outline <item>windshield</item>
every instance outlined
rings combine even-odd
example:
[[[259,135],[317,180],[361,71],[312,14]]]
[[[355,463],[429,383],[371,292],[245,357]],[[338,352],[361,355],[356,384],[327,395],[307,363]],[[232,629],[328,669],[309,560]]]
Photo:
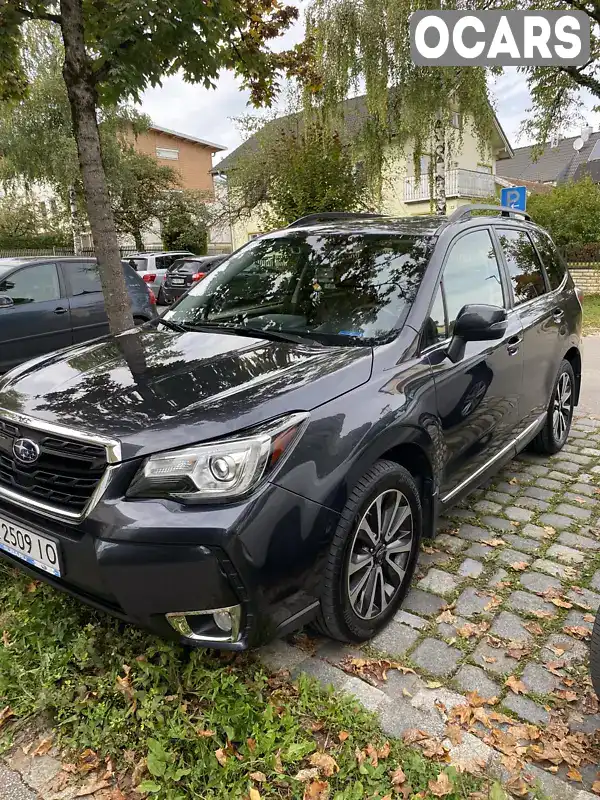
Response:
[[[202,262],[196,261],[186,261],[178,260],[170,267],[169,272],[171,274],[175,273],[184,274],[193,274],[202,271]]]
[[[256,240],[231,257],[195,286],[165,318],[189,327],[211,324],[285,332],[337,343],[366,344],[389,337],[402,323],[415,297],[430,256],[432,242],[431,238],[410,235],[352,234],[345,233],[316,235],[298,231],[281,237]]]

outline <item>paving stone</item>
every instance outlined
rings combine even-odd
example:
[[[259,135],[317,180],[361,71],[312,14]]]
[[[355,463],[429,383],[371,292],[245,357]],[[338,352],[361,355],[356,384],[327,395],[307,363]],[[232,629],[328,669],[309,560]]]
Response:
[[[531,566],[533,570],[538,570],[563,580],[571,580],[575,579],[577,574],[572,567],[562,565],[546,559],[537,559]]]
[[[455,535],[445,534],[439,534],[435,540],[435,544],[450,553],[455,554],[461,552],[468,544],[462,539]]]
[[[581,450],[582,454],[591,456],[596,458],[600,456],[600,449],[596,448],[588,447],[586,447]]]
[[[458,533],[461,539],[473,542],[486,542],[493,538],[493,534],[482,528],[468,524],[465,524],[460,526]]]
[[[419,637],[419,633],[415,630],[407,626],[392,621],[376,636],[371,641],[372,646],[378,650],[396,656],[401,656],[405,654]]]
[[[546,555],[551,558],[555,558],[563,563],[570,564],[582,564],[586,558],[584,554],[570,547],[559,544],[555,544],[548,548]]]
[[[536,486],[530,486],[525,489],[524,494],[525,496],[544,501],[552,500],[554,496],[554,492],[550,490]]]
[[[531,635],[524,627],[522,620],[516,615],[506,611],[502,611],[495,619],[491,629],[491,634],[512,641],[527,642],[531,640]]]
[[[499,568],[493,575],[490,579],[490,586],[493,588],[498,586],[503,583],[509,578],[509,574],[505,569]]]
[[[456,648],[450,646],[445,643],[435,639],[427,638],[420,644],[412,654],[411,660],[422,668],[437,676],[447,676],[453,673],[462,656],[461,651]]]
[[[584,613],[576,610],[571,610],[563,622],[563,627],[586,627],[591,633],[594,623],[586,620],[584,616],[589,616],[589,612]]]
[[[558,579],[536,572],[529,571],[522,574],[520,578],[520,582],[523,587],[533,593],[542,593],[552,589],[560,590],[562,588],[561,583]]]
[[[382,702],[377,709],[380,725],[383,731],[387,736],[401,738],[406,731],[415,727],[426,732],[432,737],[444,738],[446,724],[440,716],[418,711],[411,706],[407,699],[397,698],[392,699],[386,695],[386,702]]]
[[[501,692],[500,687],[489,678],[483,669],[469,665],[463,665],[457,673],[454,678],[457,684],[463,691],[468,692],[476,691],[482,697],[487,698],[491,698],[499,696]]]
[[[594,460],[590,456],[582,453],[571,452],[568,459],[563,459],[559,462],[561,465],[568,462],[585,466],[589,464]]]
[[[309,654],[297,648],[290,645],[282,640],[276,640],[261,648],[259,652],[260,659],[270,670],[275,671],[283,669],[291,670],[299,664],[309,658]]]
[[[411,696],[415,695],[421,690],[427,688],[425,683],[417,674],[404,674],[400,671],[395,669],[390,669],[387,673],[387,680],[382,688],[385,694],[393,698],[407,698],[406,691]]]
[[[528,698],[510,693],[504,700],[503,704],[523,719],[535,725],[547,725],[550,720],[550,714],[541,706]]]
[[[456,614],[469,618],[479,614],[485,613],[485,607],[488,606],[491,600],[491,596],[480,590],[473,587],[469,587],[463,591],[457,600],[455,608]]]
[[[554,471],[550,472],[547,477],[552,480],[559,481],[563,486],[568,484],[573,480],[573,476],[565,473],[554,470]]]
[[[534,524],[529,523],[523,527],[521,531],[522,535],[528,538],[532,538],[541,541],[548,539],[551,535],[544,528]]]
[[[539,664],[533,663],[528,663],[524,670],[521,679],[530,693],[541,694],[549,694],[561,685],[561,681],[547,669]]]
[[[408,626],[414,629],[419,630],[427,627],[428,622],[417,616],[403,610],[401,610],[394,615],[394,621]]]
[[[522,473],[535,477],[539,477],[548,474],[549,470],[548,466],[546,466],[547,460],[542,458],[542,463],[527,464],[522,471]]]
[[[585,589],[578,591],[572,589],[568,594],[569,599],[570,599],[577,603],[583,603],[588,606],[593,613],[596,613],[600,607],[600,595]]]
[[[491,554],[495,550],[491,547],[480,543],[473,543],[465,553],[466,556],[474,558],[485,558]]]
[[[562,532],[558,539],[558,542],[568,547],[586,550],[591,550],[595,551],[600,550],[600,542],[590,538],[569,532]]]
[[[313,677],[325,686],[331,685],[336,689],[341,690],[345,683],[348,676],[340,669],[318,658],[308,658],[295,666],[291,673],[292,680],[297,680],[303,674]]]
[[[577,483],[570,487],[572,492],[578,495],[583,495],[587,497],[593,497],[597,494],[596,487],[592,485],[584,483]]]
[[[418,582],[417,588],[442,595],[451,593],[455,591],[459,582],[454,576],[446,572],[434,568],[429,570],[425,578]]]
[[[505,519],[498,517],[490,516],[486,516],[482,518],[483,524],[496,530],[501,532],[514,531],[515,527],[511,522]],[[488,538],[491,538],[489,534],[488,533]]]
[[[573,519],[565,516],[554,513],[547,513],[540,516],[539,521],[542,525],[546,525],[552,527],[557,530],[565,530],[569,528],[574,524]]]
[[[529,497],[521,497],[514,500],[514,505],[520,507],[536,512],[547,511],[550,506],[549,502]]]
[[[502,505],[496,502],[485,499],[479,501],[473,506],[474,510],[481,514],[496,514],[502,510]]]
[[[576,504],[579,506],[593,506],[595,502],[594,498],[584,495],[578,494],[572,491],[564,493],[562,497],[564,501],[568,501],[572,504]]]
[[[510,506],[505,508],[504,512],[507,517],[512,520],[522,522],[529,522],[535,514],[532,511],[514,506]]]
[[[600,570],[598,570],[594,575],[591,580],[590,583],[590,588],[595,589],[600,592]]]
[[[383,691],[367,683],[356,677],[350,677],[346,676],[345,682],[341,685],[340,689],[345,692],[354,696],[367,710],[375,712],[388,698]]]
[[[515,610],[534,614],[536,612],[547,612],[554,616],[557,611],[556,607],[552,604],[533,594],[519,590],[517,590],[510,595],[507,601],[508,606]]]
[[[556,514],[563,515],[580,520],[587,520],[591,517],[592,511],[579,505],[573,505],[562,503],[556,507]]]
[[[316,650],[315,655],[335,665],[339,664],[340,662],[349,657],[353,658],[357,658],[363,655],[357,646],[352,646],[324,638],[322,644],[320,644]]]
[[[571,461],[566,461],[562,460],[564,461],[559,461],[554,464],[556,471],[562,474],[567,474],[571,475],[576,474],[581,471],[581,465],[578,464]],[[551,472],[550,475],[554,475]]]
[[[421,570],[425,570],[431,566],[436,565],[440,566],[445,564],[452,560],[452,556],[450,554],[443,552],[436,552],[432,553],[419,553],[418,566]]]
[[[511,502],[511,495],[507,493],[493,490],[488,490],[485,495],[485,499],[501,505],[502,506],[510,502]]]
[[[563,486],[562,482],[557,480],[545,477],[537,480],[535,484],[536,486],[555,491],[560,490]]]
[[[460,508],[455,506],[447,511],[445,514],[445,518],[452,520],[476,520],[477,514],[470,508]]]
[[[472,660],[474,661],[487,671],[499,675],[504,675],[513,674],[519,663],[517,660],[507,655],[504,649],[493,647],[483,640],[479,644],[472,655]]]
[[[404,609],[426,616],[437,614],[447,605],[446,601],[440,597],[417,589],[411,589],[408,594],[403,603]]]
[[[520,490],[520,486],[515,484],[511,484],[507,482],[500,482],[495,485],[496,491],[510,495],[514,495],[518,494]]]
[[[459,575],[466,578],[478,578],[484,570],[484,566],[481,562],[468,558],[463,561],[458,570]]]
[[[568,723],[569,727],[572,732],[580,732],[589,735],[595,735],[600,729],[600,714],[583,714],[574,713],[568,717]]]
[[[517,550],[527,553],[536,553],[540,547],[539,541],[515,535],[504,535],[503,538],[506,543],[511,545]]]
[[[451,623],[446,623],[442,622],[437,624],[437,631],[442,639],[455,639],[458,635],[457,630],[467,624],[468,620],[459,616],[454,616],[454,621]]]
[[[525,554],[519,551],[509,548],[500,551],[496,560],[499,562],[510,565],[514,563],[524,563],[530,564],[531,560],[531,556]]]

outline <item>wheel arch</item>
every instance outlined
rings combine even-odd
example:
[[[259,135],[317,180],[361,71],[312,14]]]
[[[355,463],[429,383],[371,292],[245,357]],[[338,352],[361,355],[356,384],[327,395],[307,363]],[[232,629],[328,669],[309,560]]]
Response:
[[[577,347],[573,346],[564,354],[564,359],[568,361],[572,366],[575,377],[575,397],[574,401],[575,405],[578,405],[580,396],[582,369],[582,360],[580,351]]]

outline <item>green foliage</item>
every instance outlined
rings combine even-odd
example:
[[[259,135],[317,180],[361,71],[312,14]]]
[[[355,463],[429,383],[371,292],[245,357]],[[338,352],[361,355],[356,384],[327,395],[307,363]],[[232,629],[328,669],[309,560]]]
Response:
[[[38,203],[30,197],[19,195],[9,195],[0,199],[0,249],[41,249],[70,246],[73,240],[62,230],[61,219],[49,219],[42,214]]]
[[[527,209],[535,221],[548,230],[557,244],[561,246],[596,242],[600,242],[600,186],[587,177],[579,182],[570,182],[556,186],[548,193],[531,194],[528,198]]]
[[[303,126],[300,117],[293,116],[267,124],[255,137],[252,150],[238,157],[228,175],[231,214],[234,218],[255,210],[261,214],[263,224],[267,229],[284,226],[307,214],[320,212],[366,210],[372,203],[362,168],[356,168],[351,146],[344,143],[340,134],[315,121]]]
[[[373,767],[368,759],[359,765],[355,753],[370,744],[379,749],[385,741],[372,716],[347,699],[325,691],[305,678],[295,688],[282,677],[268,675],[250,655],[184,650],[89,609],[45,585],[33,583],[21,573],[0,565],[0,600],[4,646],[0,646],[0,698],[20,719],[21,729],[29,715],[42,715],[54,725],[61,744],[78,754],[88,747],[97,752],[101,762],[110,755],[120,777],[145,759],[148,768],[139,788],[160,800],[245,798],[253,784],[249,774],[263,771],[266,780],[260,784],[261,796],[301,800],[306,785],[293,777],[308,765],[309,755],[325,747],[340,769],[329,779],[331,800],[355,800],[394,794],[389,774],[401,764],[413,793],[428,796],[428,782],[445,770],[454,788],[445,800],[462,800],[481,783],[404,746],[399,740],[390,741],[390,754]],[[10,723],[2,728],[5,746],[10,745]],[[221,748],[225,759],[220,765],[215,754]],[[337,736],[342,729],[349,735],[342,743]]]
[[[187,191],[173,193],[164,199],[162,215],[162,237],[165,248],[169,250],[186,250],[198,255],[203,255],[207,254],[208,237],[206,197],[201,193]]]

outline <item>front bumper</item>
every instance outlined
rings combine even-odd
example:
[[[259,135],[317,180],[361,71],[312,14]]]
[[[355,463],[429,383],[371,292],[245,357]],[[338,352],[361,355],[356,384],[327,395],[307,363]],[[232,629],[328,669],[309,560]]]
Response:
[[[168,638],[176,638],[182,643],[240,650],[263,643],[310,620],[317,611],[322,558],[339,519],[334,512],[275,485],[267,484],[251,500],[227,506],[184,506],[171,501],[123,500],[120,481],[113,481],[103,498],[87,518],[76,526],[56,522],[0,499],[0,515],[16,525],[53,537],[61,549],[63,573],[58,579],[5,553],[0,555],[17,567],[99,609]],[[224,641],[223,632],[205,624],[199,638],[182,635],[169,616],[190,612],[186,619],[193,627],[199,611],[239,607],[241,613],[234,641]]]

